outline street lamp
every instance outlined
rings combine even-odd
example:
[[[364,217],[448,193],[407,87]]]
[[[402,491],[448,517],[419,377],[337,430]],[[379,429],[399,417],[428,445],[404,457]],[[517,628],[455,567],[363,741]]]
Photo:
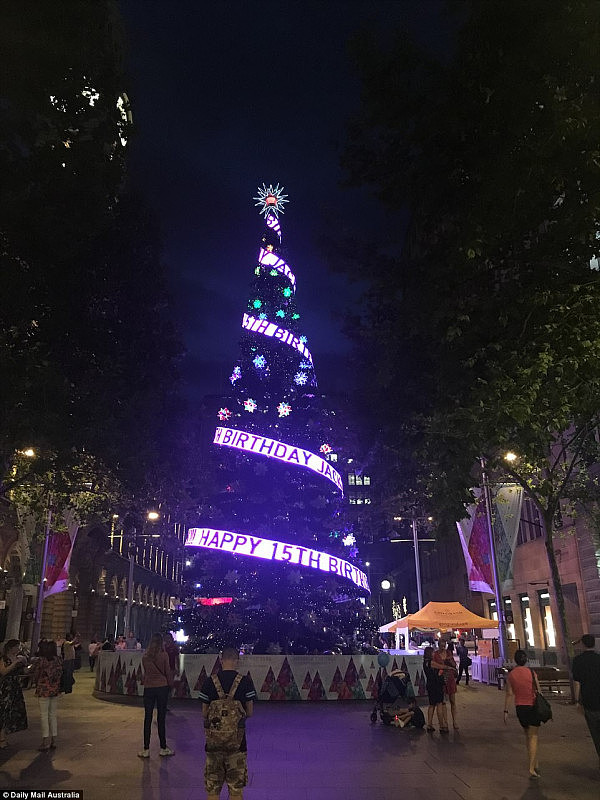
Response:
[[[132,541],[131,539],[128,546],[129,564],[129,573],[127,602],[124,623],[124,632],[126,636],[130,630],[133,600],[134,566],[137,553],[137,545],[138,535],[137,530],[134,526],[131,530]],[[147,512],[146,517],[147,521],[156,522],[160,517],[159,512],[152,510]],[[142,529],[141,538],[145,538],[147,536]],[[160,534],[149,534],[153,539]]]
[[[384,597],[388,595],[392,589],[392,581],[387,578],[383,578],[380,582],[380,596],[378,606],[380,605],[379,612],[384,623],[385,623],[387,618],[386,607],[386,603]],[[391,607],[390,608],[390,616],[391,614]],[[391,600],[389,605],[391,606]]]

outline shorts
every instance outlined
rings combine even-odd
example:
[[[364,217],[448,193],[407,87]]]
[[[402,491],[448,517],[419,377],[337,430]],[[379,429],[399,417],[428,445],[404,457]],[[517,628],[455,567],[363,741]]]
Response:
[[[534,727],[540,727],[541,723],[533,706],[516,705],[516,714],[520,723],[523,728]]]
[[[206,793],[218,795],[222,789],[223,783],[227,783],[230,794],[240,794],[242,790],[247,784],[248,777],[247,766],[247,752],[226,753],[218,752],[206,752],[206,759],[204,776]]]

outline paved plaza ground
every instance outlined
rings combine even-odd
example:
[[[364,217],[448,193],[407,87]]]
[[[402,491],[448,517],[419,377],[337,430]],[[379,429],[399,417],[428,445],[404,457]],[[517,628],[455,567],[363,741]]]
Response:
[[[430,800],[600,800],[600,773],[596,754],[582,715],[556,696],[553,701],[554,719],[540,733],[540,780],[534,784],[528,780],[523,734],[512,712],[507,727],[502,723],[503,695],[494,687],[474,684],[459,688],[460,731],[444,735],[392,728],[370,723],[371,704],[354,702],[296,703],[256,703],[254,716],[248,723],[249,753],[249,785],[244,794],[245,800],[392,800],[424,797]],[[0,752],[0,797],[17,797],[25,789],[64,791],[83,788],[85,800],[200,800],[206,797],[203,786],[203,738],[200,704],[196,701],[173,701],[167,719],[167,740],[177,754],[171,758],[159,758],[155,726],[149,761],[135,757],[141,745],[143,711],[140,699],[111,702],[93,697],[93,676],[81,670],[73,694],[61,698],[59,713],[59,746],[54,752],[40,753],[39,713],[33,691],[26,691],[30,730],[10,736],[10,747]]]

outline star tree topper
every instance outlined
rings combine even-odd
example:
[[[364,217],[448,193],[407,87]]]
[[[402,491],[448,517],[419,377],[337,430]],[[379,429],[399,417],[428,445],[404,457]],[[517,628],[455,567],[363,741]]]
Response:
[[[289,201],[287,199],[288,195],[283,193],[283,188],[278,184],[274,187],[270,184],[268,187],[263,183],[262,187],[258,186],[258,195],[252,199],[258,201],[254,204],[260,209],[259,213],[267,216],[272,213],[276,218],[280,213],[284,213],[283,205]]]

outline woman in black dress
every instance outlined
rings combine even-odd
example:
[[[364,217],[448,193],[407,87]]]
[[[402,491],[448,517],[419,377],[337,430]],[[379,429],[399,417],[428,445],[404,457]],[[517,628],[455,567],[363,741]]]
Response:
[[[432,665],[433,651],[433,647],[427,647],[424,651],[423,669],[426,679],[426,684],[429,701],[429,705],[427,717],[427,731],[432,732],[436,729],[432,726],[434,711],[437,711],[438,722],[441,732],[446,732],[448,728],[444,698],[444,684],[443,671],[439,670],[435,665]]]
[[[28,660],[21,652],[21,643],[14,638],[6,642],[0,662],[0,750],[7,747],[7,734],[27,729],[28,723],[25,702],[21,684],[21,680]]]

